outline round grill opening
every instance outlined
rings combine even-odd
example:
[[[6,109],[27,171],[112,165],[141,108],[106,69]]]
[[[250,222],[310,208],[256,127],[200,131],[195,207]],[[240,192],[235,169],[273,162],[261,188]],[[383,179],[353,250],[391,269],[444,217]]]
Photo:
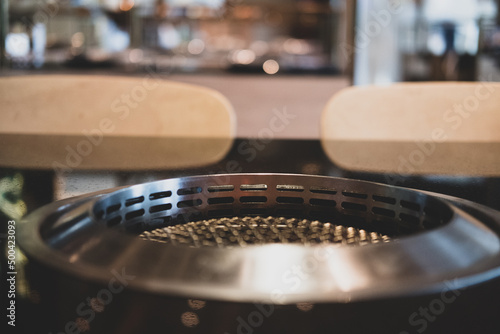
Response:
[[[353,180],[293,175],[256,175],[218,175],[175,179],[135,186],[120,190],[105,196],[94,205],[93,213],[98,221],[106,226],[119,229],[139,235],[142,239],[174,245],[229,247],[273,243],[359,245],[391,241],[400,237],[425,231],[445,224],[451,219],[451,210],[442,202],[424,194],[405,189]]]

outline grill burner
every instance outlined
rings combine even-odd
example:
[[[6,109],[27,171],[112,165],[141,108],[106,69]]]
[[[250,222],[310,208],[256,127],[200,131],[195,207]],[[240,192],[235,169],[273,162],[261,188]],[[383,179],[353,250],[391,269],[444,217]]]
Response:
[[[195,247],[230,247],[239,246],[243,247],[251,244],[258,245],[273,243],[290,243],[306,245],[323,244],[352,245],[363,245],[389,241],[390,237],[374,232],[370,232],[352,227],[348,227],[304,219],[300,220],[295,218],[275,217],[247,217],[241,218],[237,217],[205,220],[172,226],[145,232],[140,235],[142,239],[176,245],[180,244]]]

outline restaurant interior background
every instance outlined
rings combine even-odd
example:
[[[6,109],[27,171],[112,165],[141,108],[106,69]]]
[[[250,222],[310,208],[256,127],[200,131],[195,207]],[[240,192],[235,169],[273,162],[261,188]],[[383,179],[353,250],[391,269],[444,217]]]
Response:
[[[232,102],[238,117],[238,136],[252,136],[252,126],[267,113],[286,104],[290,111],[299,113],[304,121],[298,126],[288,127],[280,137],[317,138],[319,114],[329,97],[338,90],[351,84],[385,84],[402,81],[481,80],[499,79],[497,54],[500,46],[500,37],[497,0],[430,1],[412,0],[343,1],[339,0],[282,0],[274,1],[252,0],[74,0],[10,0],[2,1],[0,35],[1,65],[3,76],[31,73],[119,74],[136,76],[153,72],[169,79],[204,85],[220,91]]]
[[[100,69],[109,72],[131,73],[142,71],[147,67],[159,73],[202,74],[242,73],[276,75],[328,75],[334,77],[349,74],[351,67],[358,68],[354,84],[433,80],[476,80],[483,73],[495,69],[492,59],[499,45],[497,7],[497,0],[466,0],[454,1],[406,0],[349,1],[333,0],[287,0],[271,1],[249,0],[45,0],[2,1],[2,70],[68,71],[82,69]],[[439,59],[452,52],[454,56],[447,66],[438,66]],[[377,66],[379,71],[375,74],[370,68]]]
[[[118,75],[140,77],[152,75],[170,80],[196,84],[217,90],[230,100],[236,114],[236,136],[240,138],[257,138],[261,129],[267,125],[275,110],[285,110],[298,118],[281,131],[273,134],[275,139],[319,139],[321,112],[332,95],[349,85],[384,84],[405,81],[499,81],[500,23],[497,0],[430,1],[418,0],[361,0],[357,1],[327,0],[196,0],[10,0],[2,1],[0,33],[1,76],[52,74]],[[117,185],[117,181],[103,181],[81,191],[70,192],[68,184],[57,191],[56,199]],[[88,176],[71,177],[86,180]]]

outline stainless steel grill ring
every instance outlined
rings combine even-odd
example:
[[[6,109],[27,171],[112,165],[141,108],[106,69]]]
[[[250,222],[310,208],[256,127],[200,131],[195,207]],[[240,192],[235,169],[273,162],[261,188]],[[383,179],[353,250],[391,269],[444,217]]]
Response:
[[[116,272],[123,270],[134,279],[127,282],[127,290],[168,298],[191,298],[228,303],[287,305],[310,303],[345,305],[429,294],[481,284],[500,276],[500,214],[494,210],[463,200],[431,193],[356,180],[318,176],[283,174],[226,174],[188,177],[164,180],[97,193],[53,203],[34,212],[25,218],[18,228],[18,239],[25,257],[67,277],[74,277],[98,286],[107,284]],[[182,244],[149,242],[138,237],[139,233],[195,221],[245,216],[252,217],[275,217],[335,224],[389,236],[390,241],[360,246],[325,242],[312,244],[276,243],[250,244],[239,247],[190,247]]]
[[[120,265],[140,277],[130,285],[154,292],[235,301],[253,301],[272,302],[272,292],[276,289],[284,290],[283,303],[301,302],[342,301],[442,289],[443,281],[459,278],[462,284],[472,284],[498,274],[500,239],[496,232],[446,199],[416,191],[367,182],[318,176],[266,174],[214,175],[172,179],[134,186],[103,194],[97,194],[52,204],[28,216],[19,231],[23,250],[28,254],[70,273],[96,280],[108,280],[110,267]],[[191,248],[159,245],[146,242],[123,232],[135,233],[203,218],[244,215],[275,216],[322,219],[348,226],[354,226],[399,237],[397,241],[364,247],[331,247],[324,245],[313,247],[273,244],[227,250],[217,248],[200,250]],[[316,262],[316,270],[293,292],[282,280],[283,273],[297,265],[309,262]]]

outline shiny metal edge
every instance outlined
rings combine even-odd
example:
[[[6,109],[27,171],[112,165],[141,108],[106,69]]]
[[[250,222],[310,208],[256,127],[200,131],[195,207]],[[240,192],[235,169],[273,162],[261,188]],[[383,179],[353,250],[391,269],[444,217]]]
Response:
[[[282,304],[301,302],[349,302],[429,293],[461,288],[486,281],[500,275],[500,240],[496,232],[451,203],[454,198],[428,194],[441,200],[453,210],[453,217],[449,224],[430,231],[402,238],[390,243],[353,247],[278,245],[253,246],[237,249],[199,249],[150,243],[114,230],[93,224],[86,232],[92,237],[92,242],[77,247],[69,253],[61,253],[50,247],[42,238],[41,231],[48,218],[80,208],[90,213],[95,202],[103,197],[108,191],[50,204],[32,213],[21,222],[18,228],[18,239],[22,249],[28,256],[53,268],[85,280],[104,283],[110,281],[112,270],[123,271],[135,277],[128,286],[136,290],[166,295],[240,302],[256,302]],[[485,210],[478,205],[478,209],[500,226],[500,214],[493,210]],[[336,178],[287,174],[277,174],[286,177],[309,177],[331,179]],[[276,176],[273,174],[231,174],[230,177],[241,176]],[[461,201],[463,206],[473,206],[474,204]],[[103,248],[107,243],[114,247]],[[337,179],[346,182],[355,180]],[[395,189],[409,190],[404,188],[391,187]],[[189,177],[202,178],[207,176]],[[365,181],[355,181],[372,184]]]

